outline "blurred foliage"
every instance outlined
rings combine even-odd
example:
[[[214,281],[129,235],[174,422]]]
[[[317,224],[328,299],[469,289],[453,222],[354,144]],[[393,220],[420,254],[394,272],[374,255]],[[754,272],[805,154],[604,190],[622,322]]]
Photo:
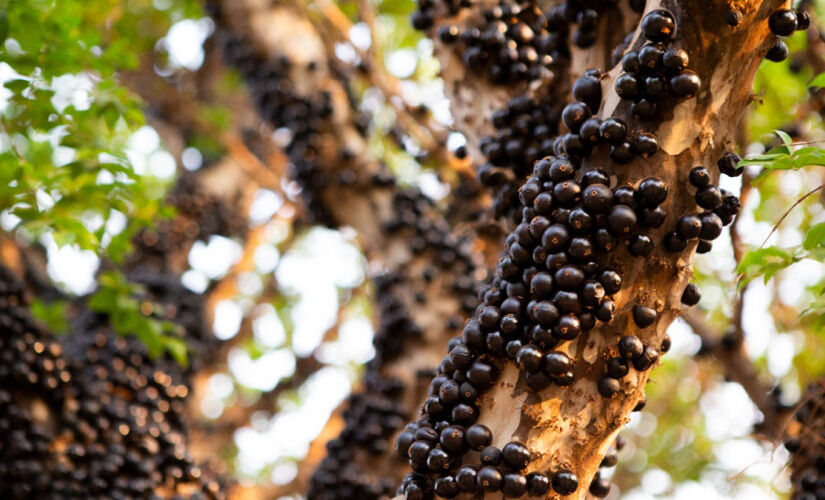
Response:
[[[58,246],[76,245],[118,265],[130,250],[133,234],[174,212],[161,204],[169,182],[136,170],[127,157],[128,138],[145,122],[140,101],[117,81],[119,73],[136,68],[143,56],[154,51],[157,43],[176,21],[202,15],[199,0],[7,0],[0,3],[0,72],[4,88],[0,92],[0,206],[4,211],[4,227],[25,239],[36,240],[48,234]],[[155,355],[167,350],[175,359],[185,362],[185,348],[178,339],[165,335],[170,326],[140,314],[132,302],[134,292],[119,272],[111,272],[99,279],[99,287],[92,301],[99,310],[110,314],[119,332],[138,335]],[[59,310],[40,303],[33,312],[57,329]],[[122,229],[108,223],[113,219],[127,221]]]

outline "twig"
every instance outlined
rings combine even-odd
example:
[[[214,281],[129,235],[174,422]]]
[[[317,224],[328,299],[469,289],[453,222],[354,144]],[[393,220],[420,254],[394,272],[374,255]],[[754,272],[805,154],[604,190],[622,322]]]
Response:
[[[825,184],[823,184],[810,191],[803,196],[795,202],[792,206],[788,208],[779,220],[773,227],[771,231],[760,246],[760,249],[764,247],[767,243],[770,238],[793,209],[802,203],[806,199],[817,192],[824,188],[825,188]]]
[[[754,365],[747,356],[743,344],[727,344],[722,340],[722,336],[709,325],[699,311],[694,309],[687,312],[682,318],[702,340],[705,354],[717,359],[723,368],[726,379],[736,382],[743,387],[751,400],[764,416],[763,422],[758,425],[757,434],[773,441],[781,438],[788,419],[793,411],[778,407],[772,394],[773,386],[765,382]]]

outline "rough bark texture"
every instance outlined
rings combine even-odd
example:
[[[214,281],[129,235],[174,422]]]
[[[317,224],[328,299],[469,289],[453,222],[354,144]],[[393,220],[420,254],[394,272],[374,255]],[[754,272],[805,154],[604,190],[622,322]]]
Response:
[[[495,387],[482,396],[479,422],[487,425],[493,432],[495,445],[500,447],[513,439],[525,442],[535,455],[527,470],[550,471],[567,468],[576,473],[582,486],[576,493],[564,498],[585,498],[590,484],[606,451],[638,402],[644,399],[644,388],[650,373],[632,370],[622,381],[622,390],[611,399],[604,399],[595,388],[609,353],[615,353],[617,340],[624,334],[638,335],[646,345],[660,345],[670,324],[682,311],[680,296],[691,275],[691,266],[695,245],[678,254],[667,253],[658,245],[653,255],[646,259],[631,259],[623,248],[613,254],[609,262],[623,277],[622,290],[615,298],[618,313],[611,323],[601,325],[562,348],[576,361],[576,383],[568,388],[551,387],[536,394],[528,388],[515,365],[507,361]],[[656,176],[664,180],[671,190],[665,206],[669,216],[661,229],[651,233],[651,238],[658,243],[681,215],[696,210],[693,194],[688,188],[687,173],[695,165],[714,165],[729,145],[740,115],[751,98],[751,83],[761,59],[775,39],[768,30],[767,17],[786,2],[778,1],[709,2],[694,0],[648,1],[645,12],[664,7],[674,13],[678,25],[675,46],[684,48],[690,54],[691,68],[702,78],[703,88],[698,97],[680,103],[650,130],[658,136],[660,151],[651,159],[637,159],[624,166],[612,164],[603,146],[585,159],[582,169],[600,167],[616,178],[618,184],[634,184],[647,176]],[[603,98],[599,118],[620,117],[636,128],[638,122],[631,118],[627,101],[621,101],[614,91],[615,80],[623,71],[616,66],[602,82]],[[639,331],[629,315],[634,304],[643,304],[659,310],[658,320],[654,327]],[[725,24],[725,17],[733,7],[744,13],[744,21],[734,29]],[[637,49],[643,44],[638,27],[629,47]]]

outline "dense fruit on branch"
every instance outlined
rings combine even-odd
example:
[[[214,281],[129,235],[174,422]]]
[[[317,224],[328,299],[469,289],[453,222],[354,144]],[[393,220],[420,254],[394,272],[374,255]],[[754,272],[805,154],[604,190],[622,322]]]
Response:
[[[0,489],[11,498],[104,498],[123,499],[139,497],[165,499],[192,498],[210,499],[225,498],[222,485],[209,470],[196,464],[187,452],[183,402],[190,390],[180,366],[171,360],[152,360],[139,340],[115,336],[105,318],[86,312],[75,322],[73,334],[56,340],[34,323],[23,298],[21,285],[6,267],[0,268],[0,431],[11,439],[0,452]]]
[[[609,487],[590,465],[618,429],[629,410],[645,406],[641,388],[650,370],[671,345],[663,330],[679,310],[678,301],[690,306],[699,300],[695,286],[686,286],[685,263],[696,249],[705,253],[740,210],[738,198],[713,185],[719,174],[740,175],[739,157],[698,133],[676,139],[681,121],[713,122],[719,135],[729,134],[748,96],[735,87],[717,88],[715,72],[730,80],[751,78],[756,67],[755,48],[761,44],[757,30],[749,34],[748,72],[737,75],[701,59],[708,46],[690,47],[693,18],[680,28],[679,14],[692,7],[686,4],[666,9],[648,5],[636,31],[622,50],[617,67],[608,73],[591,68],[573,86],[573,100],[555,117],[567,131],[547,127],[547,151],[527,149],[533,157],[518,156],[527,146],[504,135],[481,144],[490,161],[533,168],[526,182],[516,169],[509,182],[520,185],[513,212],[518,223],[509,236],[493,282],[480,296],[482,303],[440,365],[419,419],[409,425],[396,442],[400,456],[407,456],[412,469],[399,490],[408,498],[454,497],[461,493],[503,493],[507,498],[527,495],[527,477],[547,478],[555,495],[606,495]],[[549,103],[517,98],[493,120],[494,127],[512,127],[511,116]],[[736,114],[723,116],[710,106],[709,95],[729,91],[735,101]],[[573,416],[585,406],[599,422],[589,438],[572,426],[595,424]],[[502,460],[505,447],[527,450],[524,464]],[[479,427],[490,441],[476,453],[468,436]],[[414,20],[425,29],[431,24],[420,19],[438,4],[429,3]],[[753,26],[770,13],[762,10],[747,21]],[[743,42],[727,31],[725,43],[733,47]],[[528,114],[518,130],[531,130]],[[598,413],[597,407],[611,408],[611,417]],[[715,173],[696,163],[716,164]],[[674,184],[690,177],[690,188]],[[483,171],[489,184],[496,170]],[[561,7],[565,12],[577,10],[568,3]]]

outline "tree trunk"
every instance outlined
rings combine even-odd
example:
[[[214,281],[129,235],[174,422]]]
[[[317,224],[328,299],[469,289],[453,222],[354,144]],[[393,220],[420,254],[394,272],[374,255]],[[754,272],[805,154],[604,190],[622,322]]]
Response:
[[[659,119],[642,121],[632,116],[629,102],[620,98],[613,87],[624,71],[618,64],[601,78],[602,99],[597,117],[624,119],[630,130],[652,132],[658,139],[659,151],[649,158],[638,157],[623,165],[611,159],[608,146],[600,145],[585,153],[577,170],[581,173],[598,167],[608,172],[614,185],[638,185],[641,180],[655,175],[670,188],[664,208],[668,214],[663,226],[648,233],[657,248],[645,259],[630,257],[625,237],[615,253],[597,258],[600,264],[618,270],[622,279],[621,291],[612,297],[616,307],[612,321],[597,324],[591,331],[557,347],[574,361],[575,381],[568,387],[553,386],[537,391],[531,389],[517,365],[506,357],[482,350],[478,357],[497,367],[500,374],[494,386],[478,399],[478,423],[486,425],[493,433],[493,445],[500,449],[512,441],[524,442],[533,454],[524,472],[537,471],[553,475],[564,469],[576,474],[580,487],[564,498],[585,498],[604,456],[633,409],[644,400],[644,388],[651,372],[631,368],[612,397],[601,396],[598,386],[610,358],[618,356],[617,341],[625,335],[636,336],[659,355],[669,325],[684,309],[679,300],[690,278],[695,240],[678,252],[667,251],[662,243],[682,215],[699,212],[687,176],[695,165],[713,165],[729,149],[738,119],[751,98],[752,80],[762,58],[775,39],[768,29],[767,18],[785,1],[709,2],[671,0],[647,2],[643,16],[657,9],[670,10],[676,22],[676,38],[671,46],[686,49],[690,59],[689,68],[701,78],[702,88],[695,98],[683,100],[670,109],[660,109]],[[410,499],[420,490],[429,493],[437,476],[419,465],[405,483]],[[653,326],[642,328],[634,323],[633,310],[638,305],[654,309],[658,314]],[[568,70],[573,79],[588,69],[580,60],[604,60],[604,56],[575,52]],[[636,28],[627,50],[640,50],[646,41],[640,24]],[[726,24],[726,16],[735,8],[743,14],[743,21],[735,28]],[[417,428],[434,424],[442,419],[425,410]],[[478,455],[470,453],[460,457],[466,463],[478,463]],[[472,105],[476,99],[453,100],[460,105]],[[473,111],[458,110],[455,116],[474,116]],[[458,82],[453,93],[460,96],[463,90]],[[536,297],[536,290],[530,290],[527,300]],[[612,17],[601,22],[613,26]],[[714,180],[718,179],[718,171],[712,167]]]

